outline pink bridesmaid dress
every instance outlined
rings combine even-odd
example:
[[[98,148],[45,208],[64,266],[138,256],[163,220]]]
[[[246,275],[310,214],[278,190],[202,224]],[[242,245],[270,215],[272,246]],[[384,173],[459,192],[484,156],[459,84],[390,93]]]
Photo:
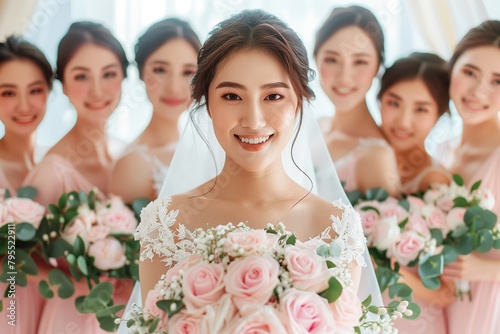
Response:
[[[15,294],[15,298],[11,299],[7,298],[3,298],[3,310],[0,314],[0,333],[5,334],[28,334],[37,332],[38,324],[45,301],[40,295],[38,291],[38,286],[35,282],[28,281],[28,285],[25,287],[16,286]],[[0,188],[9,190],[12,195],[15,194],[15,190],[8,181],[2,169],[0,169]],[[9,320],[8,316],[11,310],[7,310],[10,304],[10,300],[15,300],[15,326],[13,326],[8,324]],[[8,286],[7,283],[0,283],[0,292],[2,296]]]
[[[485,334],[496,334],[500,333],[500,281],[478,281],[470,283],[473,300],[469,302],[467,298],[462,301],[457,299],[447,307],[448,326],[451,334],[474,334],[478,333]],[[482,180],[481,186],[490,190],[494,195],[496,200],[495,205],[492,211],[500,218],[500,170],[498,166],[500,165],[500,147],[498,147],[488,158],[478,170],[467,185],[469,187],[478,180]],[[500,251],[494,250],[486,254],[481,255],[498,261],[496,265],[500,266]],[[500,220],[496,223],[500,224]]]
[[[77,312],[75,305],[75,299],[80,296],[88,294],[89,290],[83,278],[80,282],[75,282],[75,294],[71,297],[67,299],[61,299],[56,296],[52,299],[46,300],[42,313],[38,329],[39,334],[55,333],[68,334],[77,334],[110,333],[101,329],[97,320],[94,314],[82,314]],[[45,205],[57,202],[59,197],[63,192],[76,191],[89,191],[95,188],[70,162],[63,157],[57,154],[49,153],[42,161],[27,177],[25,184],[37,184],[44,183],[47,185],[40,190],[36,200]],[[126,304],[132,290],[132,283],[127,280],[118,280],[110,278],[105,280],[112,282],[115,288],[113,298],[116,304]]]

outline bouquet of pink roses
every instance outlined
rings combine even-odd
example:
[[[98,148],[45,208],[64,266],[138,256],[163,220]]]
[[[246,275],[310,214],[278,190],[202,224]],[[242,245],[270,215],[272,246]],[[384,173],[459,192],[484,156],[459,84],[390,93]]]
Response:
[[[496,215],[489,211],[495,203],[490,191],[480,188],[480,182],[475,183],[469,191],[464,187],[463,180],[456,174],[450,186],[435,184],[422,194],[406,196],[402,201],[388,196],[384,191],[374,190],[367,195],[376,194],[376,198],[369,198],[369,200],[359,200],[355,207],[360,211],[363,228],[368,240],[370,253],[377,265],[377,275],[382,290],[388,287],[394,291],[403,289],[401,284],[396,283],[399,277],[399,264],[411,267],[418,265],[418,272],[423,284],[430,289],[436,289],[440,287],[439,277],[442,273],[443,266],[456,260],[459,254],[465,255],[474,251],[486,252],[493,248],[500,248],[500,234],[496,227]],[[466,286],[461,293],[469,291]]]
[[[90,294],[76,298],[76,306],[79,312],[86,313],[97,313],[102,328],[109,330],[115,330],[114,318],[113,314],[122,309],[125,305],[113,305],[112,295],[113,287],[111,283],[107,282],[108,278],[126,278],[138,280],[138,265],[139,243],[134,240],[133,234],[138,224],[134,211],[125,205],[119,197],[112,197],[104,199],[98,199],[93,190],[87,194],[83,192],[76,192],[64,193],[60,198],[57,205],[49,204],[50,214],[43,220],[40,229],[44,232],[42,245],[46,260],[55,268],[48,271],[48,280],[40,281],[39,290],[44,298],[52,298],[54,294],[53,288],[57,288],[59,298],[68,298],[75,293],[74,281],[85,280],[90,290]]]
[[[351,287],[351,281],[348,264],[343,260],[341,246],[334,240],[328,242],[322,237],[302,243],[281,224],[275,226],[269,225],[266,230],[254,230],[242,223],[235,226],[230,223],[205,230],[197,229],[189,237],[192,242],[191,252],[181,259],[164,275],[153,290],[149,292],[143,309],[137,306],[128,316],[127,325],[133,333],[249,333],[348,333],[362,329],[372,332],[392,332],[392,321],[403,313],[411,314],[406,301],[392,308],[370,306],[370,300],[360,301]]]
[[[2,268],[0,276],[0,282],[6,283],[11,276],[15,274],[15,285],[23,286],[27,286],[27,275],[38,275],[38,268],[36,263],[32,257],[37,250],[38,241],[40,236],[37,231],[45,213],[45,208],[32,200],[37,194],[36,190],[31,187],[24,187],[17,190],[15,196],[12,196],[8,190],[0,189],[0,259],[2,259]],[[13,288],[10,283],[7,288],[6,295],[10,295],[9,289]],[[0,312],[3,307],[0,297]]]

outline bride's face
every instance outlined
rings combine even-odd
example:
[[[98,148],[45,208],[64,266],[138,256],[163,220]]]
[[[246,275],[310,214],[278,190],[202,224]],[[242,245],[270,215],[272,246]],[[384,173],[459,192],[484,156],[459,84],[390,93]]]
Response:
[[[233,54],[218,65],[214,78],[210,84],[208,95],[208,109],[213,122],[215,133],[219,142],[226,153],[226,157],[232,160],[245,170],[250,171],[260,171],[266,169],[274,163],[281,163],[281,154],[292,133],[298,105],[298,100],[289,77],[282,65],[271,55],[260,50],[250,50],[246,49]]]

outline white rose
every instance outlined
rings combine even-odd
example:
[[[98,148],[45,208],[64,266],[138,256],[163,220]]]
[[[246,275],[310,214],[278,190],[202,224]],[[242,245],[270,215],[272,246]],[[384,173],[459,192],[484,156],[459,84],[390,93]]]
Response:
[[[397,218],[393,216],[380,219],[375,229],[373,241],[374,245],[379,251],[383,251],[388,249],[389,247],[400,234],[401,233],[400,228],[398,224]]]
[[[447,224],[451,232],[457,229],[461,226],[465,226],[464,217],[466,210],[467,209],[458,207],[454,208],[447,214],[446,219]]]
[[[486,210],[490,210],[490,211],[494,208],[495,204],[495,199],[493,194],[490,190],[486,189],[482,188],[484,189],[478,189],[473,193],[473,197],[479,202],[478,205],[482,208]]]

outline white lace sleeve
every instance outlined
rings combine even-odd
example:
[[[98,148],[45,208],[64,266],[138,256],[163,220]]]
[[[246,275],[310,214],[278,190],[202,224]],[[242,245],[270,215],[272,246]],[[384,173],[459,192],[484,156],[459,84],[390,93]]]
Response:
[[[339,200],[332,203],[335,207],[344,210],[341,218],[332,215],[330,219],[332,220],[332,227],[338,236],[332,241],[339,246],[341,251],[339,259],[342,262],[351,264],[355,261],[360,266],[366,266],[363,254],[366,248],[366,238],[363,233],[360,215],[351,205],[346,205]],[[330,230],[326,230],[322,236],[322,240],[329,235]]]
[[[140,256],[140,260],[152,259],[155,253],[162,258],[171,259],[177,250],[173,234],[171,229],[175,222],[179,211],[175,210],[169,211],[168,208],[173,198],[167,198],[159,198],[149,203],[146,207],[142,209],[140,216],[141,220],[134,235],[135,239],[140,241],[143,250]]]

